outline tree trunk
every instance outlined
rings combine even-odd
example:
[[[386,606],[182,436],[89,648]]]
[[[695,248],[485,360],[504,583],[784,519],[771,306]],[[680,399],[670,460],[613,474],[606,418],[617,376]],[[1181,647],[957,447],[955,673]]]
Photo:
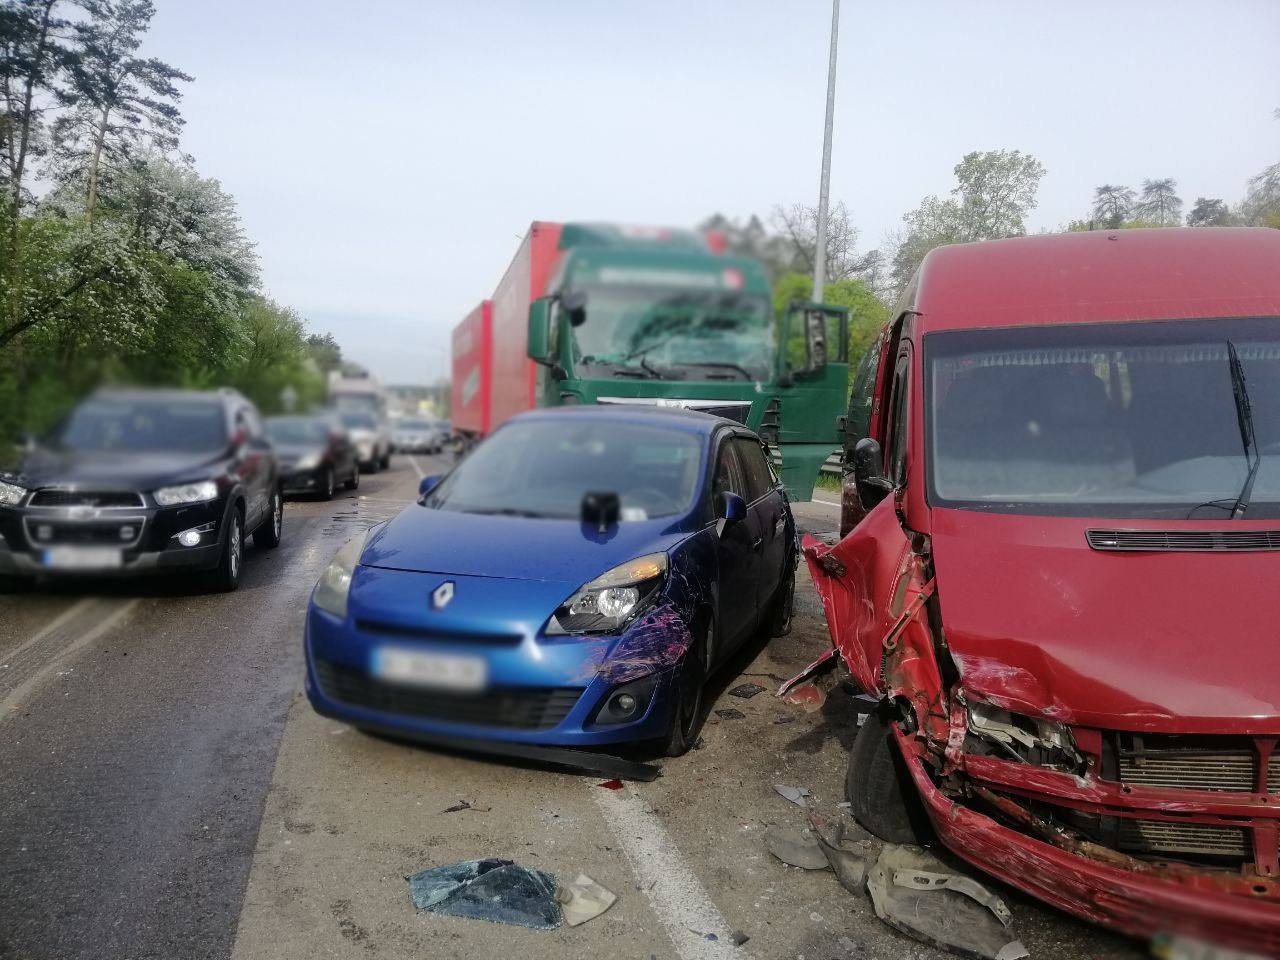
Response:
[[[92,229],[95,211],[98,198],[98,184],[101,154],[104,146],[110,107],[104,105],[95,136],[94,148],[89,173],[86,205],[87,225]]]

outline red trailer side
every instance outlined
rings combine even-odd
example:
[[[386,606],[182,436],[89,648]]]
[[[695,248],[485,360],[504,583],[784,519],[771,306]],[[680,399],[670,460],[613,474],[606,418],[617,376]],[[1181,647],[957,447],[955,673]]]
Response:
[[[493,295],[492,327],[493,355],[491,386],[491,413],[485,432],[516,414],[532,408],[536,399],[537,367],[527,356],[528,314],[530,303],[544,295],[560,255],[558,248],[562,224],[546,222],[534,222]]]
[[[492,301],[484,300],[463,319],[452,331],[452,422],[454,430],[478,436],[487,433],[491,425],[491,407],[493,346]]]

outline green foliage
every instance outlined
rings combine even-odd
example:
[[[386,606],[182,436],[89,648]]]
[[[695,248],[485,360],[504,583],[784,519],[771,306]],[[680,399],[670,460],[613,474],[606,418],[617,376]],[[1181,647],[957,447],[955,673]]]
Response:
[[[0,182],[7,200],[0,212],[5,254],[0,261],[0,450],[23,433],[45,431],[88,390],[104,382],[200,387],[238,386],[267,412],[279,410],[286,387],[306,406],[324,400],[324,371],[342,363],[340,351],[331,337],[309,336],[298,314],[260,296],[257,257],[244,233],[233,200],[215,180],[201,177],[186,158],[172,153],[180,126],[174,82],[188,78],[160,61],[136,56],[153,9],[150,0],[89,0],[74,7],[51,0],[22,0],[0,7],[0,161]],[[25,160],[39,159],[52,191],[37,200],[24,188]],[[89,20],[72,23],[55,15],[57,6],[86,11]]]

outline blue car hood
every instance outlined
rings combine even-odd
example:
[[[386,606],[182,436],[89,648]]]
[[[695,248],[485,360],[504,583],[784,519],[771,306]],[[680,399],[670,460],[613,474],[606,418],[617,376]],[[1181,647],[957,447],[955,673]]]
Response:
[[[404,510],[373,535],[366,545],[360,562],[366,566],[400,570],[519,580],[553,581],[576,587],[595,578],[612,567],[646,553],[667,551],[690,534],[679,517],[619,523],[602,535],[578,521],[490,515],[435,509],[414,505]]]

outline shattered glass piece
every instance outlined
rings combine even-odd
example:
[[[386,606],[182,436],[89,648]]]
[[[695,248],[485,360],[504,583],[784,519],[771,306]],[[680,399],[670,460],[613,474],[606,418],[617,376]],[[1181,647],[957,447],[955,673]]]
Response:
[[[733,688],[728,691],[729,695],[743,699],[749,699],[764,691],[765,688],[759,684],[752,682],[748,682],[739,685]]]
[[[1003,902],[975,880],[951,869],[931,854],[919,848],[886,844],[868,875],[867,885],[877,916],[892,927],[922,942],[983,960],[1021,960],[1029,955],[1023,945],[1010,935],[1011,914]]]
[[[603,913],[616,902],[617,896],[585,874],[579,874],[573,883],[558,888],[556,892],[557,901],[561,904],[564,920],[572,927],[586,922]]]
[[[765,833],[765,842],[770,853],[779,860],[786,864],[808,870],[823,870],[829,867],[827,858],[817,839],[807,831],[781,827],[772,827]]]
[[[794,804],[803,808],[807,808],[807,799],[814,795],[806,788],[775,784],[774,788],[777,793]]]
[[[738,710],[733,708],[723,708],[714,711],[715,715],[726,720],[741,719],[745,719],[745,714]]]
[[[518,925],[538,929],[554,929],[562,924],[562,910],[556,899],[556,879],[545,872],[520,866],[509,860],[487,858],[429,868],[409,878],[411,900],[418,909],[449,915]]]

